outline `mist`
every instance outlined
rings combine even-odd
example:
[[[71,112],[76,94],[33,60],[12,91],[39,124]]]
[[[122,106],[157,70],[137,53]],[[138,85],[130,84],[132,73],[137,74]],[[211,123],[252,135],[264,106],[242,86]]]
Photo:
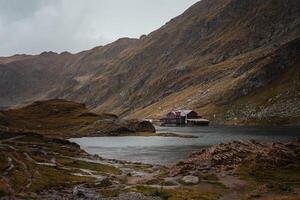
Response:
[[[0,37],[1,41],[0,48],[0,56],[7,56],[15,54],[38,54],[44,51],[51,51],[60,52],[64,51],[77,52],[97,46],[107,44],[121,37],[127,37],[138,38],[140,35],[149,33],[160,27],[170,20],[183,12],[189,7],[199,0],[182,0],[178,1],[170,0],[161,0],[157,1],[149,0],[129,0],[125,1],[117,0],[28,0],[24,1],[20,0],[0,0]]]

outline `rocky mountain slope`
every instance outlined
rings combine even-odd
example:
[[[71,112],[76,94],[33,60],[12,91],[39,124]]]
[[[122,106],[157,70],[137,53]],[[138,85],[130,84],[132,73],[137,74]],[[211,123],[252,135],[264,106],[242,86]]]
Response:
[[[194,5],[181,15],[175,18],[156,31],[139,39],[132,39],[124,38],[105,46],[96,48],[76,54],[47,52],[34,56],[19,55],[8,58],[0,58],[0,106],[5,107],[28,103],[36,100],[54,98],[63,98],[85,103],[90,108],[99,113],[108,112],[130,118],[159,118],[171,109],[186,108],[193,109],[200,112],[215,123],[240,124],[300,124],[299,88],[300,66],[300,4],[294,0],[202,0]]]

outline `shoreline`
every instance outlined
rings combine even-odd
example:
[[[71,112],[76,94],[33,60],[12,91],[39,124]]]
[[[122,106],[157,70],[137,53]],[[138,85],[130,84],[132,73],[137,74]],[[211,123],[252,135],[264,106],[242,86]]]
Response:
[[[87,138],[91,138],[112,137],[110,138],[119,137],[167,137],[184,138],[188,139],[191,138],[199,138],[199,137],[191,135],[182,135],[177,133],[163,132],[156,133],[146,132],[137,132],[133,133],[119,133],[105,134],[99,135],[95,134],[91,134],[87,136],[73,137],[66,139],[68,140],[72,139]]]
[[[300,162],[299,157],[300,141],[296,140],[288,143],[265,143],[252,140],[236,141],[200,148],[182,160],[170,165],[146,164],[138,162],[131,162],[114,159],[107,159],[100,156],[87,153],[75,143],[67,141],[44,137],[38,134],[23,133],[7,134],[3,133],[5,137],[0,138],[0,146],[6,150],[4,155],[8,156],[10,159],[1,160],[1,166],[9,166],[3,169],[7,176],[2,180],[9,188],[0,188],[4,191],[4,195],[33,199],[58,199],[62,197],[72,199],[80,198],[87,199],[91,197],[96,199],[100,197],[105,200],[113,200],[133,199],[137,195],[143,199],[163,200],[167,196],[171,199],[180,199],[184,197],[192,199],[202,199],[209,194],[210,199],[216,199],[229,197],[234,194],[240,197],[255,196],[263,197],[269,194],[254,187],[258,185],[264,186],[264,190],[272,191],[272,195],[280,195],[284,188],[300,189],[297,185],[299,181]],[[300,194],[287,191],[285,194],[292,197]],[[28,168],[23,169],[22,165],[34,167],[33,171]],[[24,174],[27,178],[25,182],[28,187],[24,187],[23,178]],[[13,183],[8,181],[10,179],[18,181]],[[271,180],[267,173],[272,173]],[[49,179],[49,175],[56,178]],[[240,186],[236,191],[236,184]],[[256,166],[263,167],[257,170]],[[12,186],[16,191],[10,190]],[[288,186],[285,182],[289,182]]]

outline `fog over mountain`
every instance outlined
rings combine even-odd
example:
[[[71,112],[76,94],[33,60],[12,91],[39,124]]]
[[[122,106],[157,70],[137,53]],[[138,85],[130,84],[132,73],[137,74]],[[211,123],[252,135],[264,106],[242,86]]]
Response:
[[[182,0],[178,1],[168,0],[153,1],[149,0],[129,0],[125,1],[113,0],[30,0],[23,1],[17,0],[0,0],[0,36],[1,40],[0,49],[0,56],[6,56],[19,53],[34,54],[38,54],[44,51],[55,51],[60,52],[65,51],[76,52],[112,42],[121,37],[138,37],[143,34],[147,34],[161,26],[172,18],[180,14],[198,0]]]

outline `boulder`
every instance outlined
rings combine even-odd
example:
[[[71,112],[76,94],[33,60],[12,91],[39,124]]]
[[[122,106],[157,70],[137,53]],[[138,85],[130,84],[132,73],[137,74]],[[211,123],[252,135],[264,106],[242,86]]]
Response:
[[[154,133],[156,132],[155,128],[151,122],[147,121],[130,120],[126,121],[126,127],[127,127],[131,130],[135,131],[136,132],[149,132]]]

